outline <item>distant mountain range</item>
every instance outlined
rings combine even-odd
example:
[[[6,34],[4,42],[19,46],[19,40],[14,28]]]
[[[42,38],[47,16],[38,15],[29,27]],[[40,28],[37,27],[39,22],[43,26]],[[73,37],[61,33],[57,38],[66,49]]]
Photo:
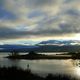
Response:
[[[63,45],[61,46],[66,45],[80,45],[80,41],[78,40],[46,40],[48,41],[43,41],[38,44],[41,45],[39,44],[45,45]]]
[[[78,40],[46,40],[48,41],[43,41],[38,44],[39,47],[40,45],[40,47],[39,51],[46,52],[80,52],[80,41]]]
[[[38,46],[28,45],[15,45],[11,44],[7,45],[9,44],[3,44],[5,45],[0,45],[0,51],[3,52],[7,52],[18,51],[23,52],[32,51],[36,49],[37,47]]]
[[[25,52],[33,51],[40,52],[78,52],[76,51],[80,52],[80,41],[78,40],[46,40],[48,41],[43,41],[35,45],[19,45],[15,44],[17,45],[9,44],[0,45],[0,51],[3,52],[10,52],[14,51]]]

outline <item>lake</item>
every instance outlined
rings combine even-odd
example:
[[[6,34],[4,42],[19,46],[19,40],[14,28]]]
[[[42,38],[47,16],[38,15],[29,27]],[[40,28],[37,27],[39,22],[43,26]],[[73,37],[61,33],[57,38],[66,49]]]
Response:
[[[52,59],[54,60],[46,60],[48,59],[44,60],[22,60],[24,59],[18,60],[12,60],[5,58],[3,58],[9,54],[7,53],[0,53],[0,66],[3,67],[5,66],[6,67],[16,66],[22,68],[23,69],[27,69],[27,66],[29,63],[31,71],[36,74],[38,74],[42,76],[46,76],[48,73],[57,74],[65,74],[73,76],[80,77],[80,60],[65,59],[64,61],[64,59],[60,60]]]

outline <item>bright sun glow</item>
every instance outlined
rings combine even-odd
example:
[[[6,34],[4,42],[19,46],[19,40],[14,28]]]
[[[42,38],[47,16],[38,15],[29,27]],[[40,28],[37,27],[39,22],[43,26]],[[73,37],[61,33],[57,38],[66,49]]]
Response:
[[[80,77],[80,61],[79,60],[75,60],[74,66],[75,65],[74,73],[79,77]]]
[[[80,33],[76,34],[75,33],[74,40],[80,40]]]
[[[80,67],[77,67],[75,70],[76,75],[80,77]]]

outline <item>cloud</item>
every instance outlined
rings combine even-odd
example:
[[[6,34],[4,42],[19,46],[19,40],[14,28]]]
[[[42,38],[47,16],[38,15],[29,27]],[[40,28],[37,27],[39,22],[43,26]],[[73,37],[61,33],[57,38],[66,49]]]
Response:
[[[13,20],[17,18],[16,15],[8,11],[1,7],[0,8],[0,20],[1,18],[4,19],[2,18]]]
[[[60,1],[59,0],[35,0],[33,1],[33,0],[16,0],[16,1],[15,0],[6,0],[6,2],[5,2],[5,7],[6,7],[6,9],[7,9],[13,12],[13,13],[15,13],[16,15],[21,17],[25,16],[27,14],[35,10],[42,11],[42,12],[45,12],[46,14],[48,14],[48,15],[52,13],[53,14],[55,13],[56,14],[59,11],[59,7],[61,6],[62,3],[61,3],[63,0],[60,0]],[[9,3],[10,3],[10,4]],[[8,5],[9,4],[9,5]]]
[[[16,36],[18,32],[16,30],[6,27],[2,26],[1,28],[0,26],[0,39],[5,39],[14,38],[15,36],[15,38],[19,36],[20,35]]]
[[[80,33],[80,6],[79,4],[80,0],[0,0],[0,7],[1,5],[0,10],[0,39],[11,39],[20,38],[27,37],[25,38],[42,37],[47,37],[52,36],[52,37],[64,35],[71,34],[75,34]]]

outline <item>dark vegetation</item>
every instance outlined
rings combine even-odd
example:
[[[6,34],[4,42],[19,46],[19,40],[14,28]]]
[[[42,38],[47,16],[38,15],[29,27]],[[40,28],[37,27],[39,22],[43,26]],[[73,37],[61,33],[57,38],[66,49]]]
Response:
[[[41,54],[39,54],[34,51],[30,51],[28,54],[24,55],[19,55],[19,52],[15,51],[14,51],[10,53],[13,53],[8,56],[7,57],[7,58],[12,59],[27,59],[31,60],[36,59],[80,59],[80,52],[79,51],[75,52],[71,52],[73,51],[65,53],[64,54],[60,54],[56,55],[58,54],[53,55]]]
[[[23,70],[19,68],[15,67],[11,67],[7,68],[3,67],[2,69],[0,66],[0,80],[78,80],[75,78],[70,77],[72,76],[62,75],[55,75],[49,74],[45,77],[42,77],[36,74],[33,74],[29,68],[29,65],[27,66],[28,68],[25,70]]]
[[[33,51],[29,52],[28,54],[24,55],[18,55],[18,54],[14,52],[13,54],[12,52],[12,55],[7,56],[7,58],[12,59],[27,59],[31,60],[36,59],[70,59],[72,57],[68,55],[62,55],[64,56],[58,55],[51,55],[39,54]]]
[[[36,52],[32,51],[27,54],[25,55],[19,55],[15,53],[12,53],[12,55],[10,55],[6,58],[13,59],[31,59],[29,60],[36,59],[42,59],[46,58],[47,60],[48,56],[44,54],[37,54]]]
[[[80,59],[80,52],[76,52],[74,53],[73,51],[72,53],[68,53],[71,54],[73,60],[74,59]]]

